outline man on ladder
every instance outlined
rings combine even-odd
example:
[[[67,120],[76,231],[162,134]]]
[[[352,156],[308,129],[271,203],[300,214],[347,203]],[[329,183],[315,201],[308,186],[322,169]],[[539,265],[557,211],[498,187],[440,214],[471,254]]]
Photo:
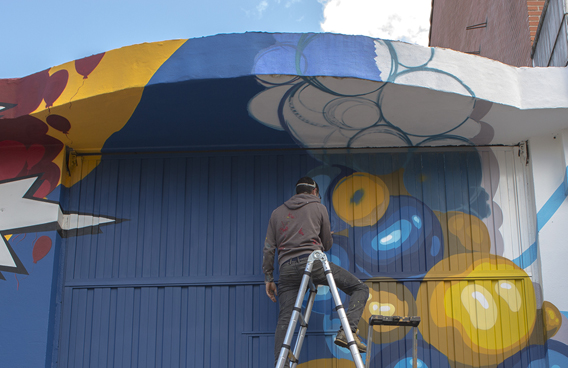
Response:
[[[328,213],[326,207],[321,204],[318,185],[311,177],[303,177],[296,183],[296,194],[283,204],[273,211],[269,223],[263,253],[263,270],[265,277],[266,294],[274,303],[278,295],[280,308],[277,326],[275,334],[275,362],[278,359],[286,333],[309,255],[315,250],[326,251],[332,247],[333,242]],[[351,297],[346,313],[355,341],[360,352],[366,352],[366,347],[357,336],[357,326],[361,317],[369,295],[369,288],[348,271],[330,262],[331,270],[337,287]],[[313,282],[317,285],[328,285],[321,262],[315,262],[311,275]],[[278,261],[280,273],[279,284],[277,289],[273,279],[274,259],[276,249],[278,249]],[[348,341],[343,329],[339,329],[335,340],[335,344],[342,347],[348,347]]]

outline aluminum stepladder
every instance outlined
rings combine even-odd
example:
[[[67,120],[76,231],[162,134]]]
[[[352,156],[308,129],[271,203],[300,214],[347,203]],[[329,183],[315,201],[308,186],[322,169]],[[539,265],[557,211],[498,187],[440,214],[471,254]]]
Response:
[[[417,327],[420,322],[420,317],[417,316],[411,317],[389,316],[379,315],[374,315],[369,318],[367,342],[367,352],[365,368],[370,368],[370,358],[372,355],[372,347],[373,343],[372,338],[373,326],[380,325],[413,327],[413,358],[412,367],[417,368]]]
[[[298,360],[307,329],[310,316],[317,292],[317,286],[313,284],[311,277],[311,272],[315,261],[321,261],[330,290],[332,294],[341,323],[347,339],[350,352],[357,368],[364,368],[364,364],[360,353],[354,340],[352,332],[334,280],[330,266],[326,256],[322,251],[313,251],[309,257],[305,269],[287,331],[279,357],[277,361],[276,368],[284,368],[287,359],[290,358],[291,368],[295,368],[298,364]],[[302,321],[300,329],[293,352],[290,351],[293,336],[298,319]],[[301,314],[303,300],[309,286],[310,292],[304,315]]]

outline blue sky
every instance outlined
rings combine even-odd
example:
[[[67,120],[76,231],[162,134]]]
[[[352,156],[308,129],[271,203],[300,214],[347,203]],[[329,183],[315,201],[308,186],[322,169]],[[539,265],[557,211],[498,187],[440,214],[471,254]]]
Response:
[[[73,60],[124,46],[147,42],[191,38],[224,33],[239,33],[249,31],[282,32],[320,32],[325,31],[352,34],[363,34],[375,37],[397,39],[424,44],[424,19],[429,18],[429,11],[424,10],[424,4],[430,5],[430,0],[398,0],[396,4],[389,0],[207,0],[203,1],[189,0],[52,0],[3,0],[0,27],[2,46],[0,53],[0,78],[13,78],[25,76]],[[416,23],[412,14],[405,14],[410,7],[420,13],[421,21]],[[410,29],[421,22],[422,26],[418,31]],[[423,36],[420,42],[415,36],[417,31]],[[408,27],[400,21],[408,20]]]

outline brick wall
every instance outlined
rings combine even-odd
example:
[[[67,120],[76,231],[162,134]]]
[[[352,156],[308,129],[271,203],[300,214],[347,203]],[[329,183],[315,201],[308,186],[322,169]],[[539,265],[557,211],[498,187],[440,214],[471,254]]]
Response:
[[[530,55],[531,49],[531,34],[529,30],[529,23],[528,4],[544,4],[544,0],[531,1],[523,0],[483,0],[467,1],[445,0],[433,0],[431,20],[430,46],[444,47],[460,51],[473,53],[516,66],[532,66]],[[532,15],[536,17],[537,10],[532,10]],[[542,5],[536,5],[540,10]]]
[[[545,2],[545,0],[528,0],[527,2],[528,14],[531,45],[534,41],[540,18]]]

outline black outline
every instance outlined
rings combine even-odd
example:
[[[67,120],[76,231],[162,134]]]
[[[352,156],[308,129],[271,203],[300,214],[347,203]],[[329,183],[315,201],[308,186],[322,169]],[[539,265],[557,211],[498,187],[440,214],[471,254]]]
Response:
[[[28,275],[28,273],[22,262],[21,262],[19,258],[10,245],[8,239],[5,238],[4,234],[2,234],[1,237],[13,260],[17,267],[13,267],[0,265],[0,271],[12,272],[13,273]]]
[[[10,109],[17,106],[17,104],[13,104],[4,102],[0,102],[0,106],[4,107],[4,108],[0,110],[0,113]],[[0,119],[1,118],[5,115],[0,115]],[[1,273],[0,275],[1,277]]]

